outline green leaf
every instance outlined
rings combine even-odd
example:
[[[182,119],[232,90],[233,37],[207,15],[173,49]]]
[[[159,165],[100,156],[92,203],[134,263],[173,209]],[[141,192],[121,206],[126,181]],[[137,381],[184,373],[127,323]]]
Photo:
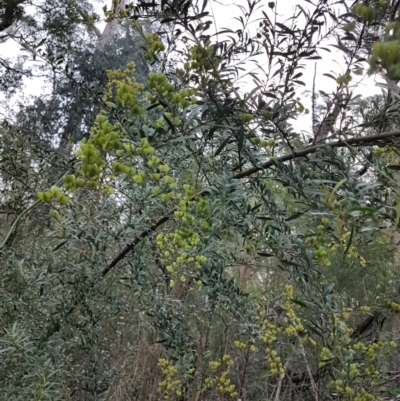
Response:
[[[335,286],[335,283],[331,283],[325,287],[324,291],[324,295],[328,295],[328,294],[332,293],[333,290]]]
[[[272,217],[268,216],[258,216],[255,218],[265,221],[269,221],[274,220]]]
[[[291,303],[292,302],[300,306],[308,309],[309,308],[308,305],[307,305],[303,302],[295,299],[291,299]]]
[[[354,226],[352,226],[351,233],[348,240],[346,248],[344,252],[344,255],[346,255],[351,245],[354,233]]]
[[[217,150],[214,155],[214,157],[218,156],[229,142],[231,138],[228,136],[222,143]]]
[[[271,253],[261,252],[257,252],[258,255],[264,257],[271,257],[275,256],[275,255]]]
[[[286,218],[285,221],[291,221],[296,219],[300,217],[306,213],[308,211],[300,211]]]

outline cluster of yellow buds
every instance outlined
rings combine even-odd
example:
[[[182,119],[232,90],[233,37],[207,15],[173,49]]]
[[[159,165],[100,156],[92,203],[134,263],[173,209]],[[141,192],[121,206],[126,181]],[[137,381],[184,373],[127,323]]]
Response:
[[[149,88],[154,90],[164,97],[166,97],[175,93],[175,89],[173,85],[169,82],[167,77],[161,72],[152,72],[150,73],[149,74],[149,78],[147,82],[147,85]]]
[[[393,341],[389,342],[367,343],[358,342],[351,345],[349,334],[351,330],[347,328],[344,322],[340,320],[336,314],[334,316],[335,331],[336,335],[341,334],[343,338],[342,345],[338,345],[332,350],[325,347],[321,349],[319,366],[323,367],[331,360],[335,358],[336,353],[340,354],[340,361],[344,357],[347,363],[347,368],[340,370],[340,379],[332,381],[330,385],[336,392],[346,399],[361,401],[376,400],[375,395],[368,393],[360,386],[362,377],[373,383],[378,383],[382,374],[377,366],[378,356],[384,351],[387,356],[391,355],[389,349],[397,346]],[[362,354],[356,358],[365,361],[359,365],[353,362],[355,352]]]
[[[105,21],[108,22],[112,21],[115,17],[116,17],[114,12],[112,10],[108,10],[108,8],[106,4],[102,9],[104,14],[106,18]]]
[[[254,115],[249,113],[240,113],[239,115],[239,119],[244,122],[249,122],[253,120],[254,119]]]
[[[353,398],[353,401],[372,401],[377,399],[374,396],[374,395],[367,393],[368,392],[364,389],[360,389],[362,390]]]
[[[104,103],[109,107],[113,105],[112,101],[116,88],[116,99],[119,104],[129,108],[132,113],[138,115],[142,114],[145,111],[137,104],[137,98],[139,94],[143,89],[143,85],[137,82],[134,76],[136,66],[134,62],[129,62],[125,70],[115,69],[117,70],[108,70],[106,74],[107,74],[108,81],[105,87],[105,92],[103,98]]]
[[[135,10],[136,6],[134,3],[124,4],[124,6],[123,7],[119,6],[123,3],[118,0],[113,0],[111,5],[111,9],[109,10],[106,4],[102,9],[105,16],[106,17],[105,22],[109,22],[116,18],[120,19],[125,18],[132,17],[132,15],[136,15],[132,12]]]
[[[196,90],[193,88],[188,88],[184,89],[181,89],[172,95],[170,99],[173,103],[177,104],[182,108],[184,109],[197,102],[197,99],[193,96],[196,94]]]
[[[157,245],[161,252],[161,262],[166,266],[166,270],[172,277],[170,281],[170,286],[174,287],[176,277],[182,282],[186,282],[187,276],[194,271],[200,269],[202,265],[208,259],[203,255],[198,253],[197,246],[200,241],[199,229],[205,232],[210,231],[211,227],[203,217],[208,216],[208,201],[199,197],[192,198],[196,189],[186,184],[183,187],[183,193],[176,196],[180,199],[178,205],[178,209],[174,213],[175,217],[180,221],[179,227],[170,233],[164,234],[160,234],[156,237]],[[201,285],[201,282],[197,284]]]
[[[104,164],[105,164],[100,152],[94,144],[87,142],[82,141],[79,150],[74,154],[79,157],[80,157],[82,164],[79,170],[84,176],[94,179],[98,177]]]
[[[134,182],[140,184],[143,180],[145,178],[146,174],[143,170],[138,172],[126,165],[116,161],[115,160],[112,164],[112,168],[115,173],[118,174],[124,173],[132,178]]]
[[[269,24],[268,20],[264,19],[261,22],[260,20],[259,27],[261,28],[259,32],[257,34],[257,38],[261,38],[264,33],[264,35],[270,32]]]
[[[338,343],[338,350],[340,349],[347,353],[349,349],[348,344],[350,341],[350,335],[353,331],[353,329],[347,325],[346,321],[350,318],[350,314],[347,309],[343,309],[341,313],[334,313],[332,317],[333,322],[333,326],[332,330],[330,334],[333,342]]]
[[[187,60],[184,64],[185,71],[205,71],[214,70],[218,65],[218,58],[214,56],[215,49],[210,40],[206,40],[203,44],[200,43],[190,47],[189,48],[186,55]]]
[[[265,351],[266,355],[266,359],[268,363],[269,368],[269,372],[273,375],[277,375],[281,378],[284,378],[285,375],[281,359],[278,355],[277,351],[266,348]]]
[[[257,136],[252,138],[251,137],[250,142],[254,145],[259,146],[263,148],[271,147],[275,145],[276,143],[276,141],[272,139],[267,141],[266,140],[262,140]]]
[[[226,394],[233,398],[238,396],[235,386],[228,377],[230,372],[230,369],[233,364],[233,361],[229,355],[225,354],[220,361],[213,361],[209,362],[209,367],[212,372],[213,376],[211,377],[207,377],[204,381],[202,392],[204,392],[208,389],[215,388],[221,395]]]
[[[385,29],[385,39],[400,39],[400,22],[395,20],[387,24],[387,25]]]
[[[337,78],[336,79],[337,84],[340,85],[348,85],[352,79],[352,75],[348,72],[345,74],[341,75]]]
[[[328,256],[327,241],[326,234],[325,236],[327,226],[329,222],[328,218],[322,218],[320,223],[317,227],[317,235],[307,238],[307,242],[313,246],[314,250],[314,256],[316,260],[322,263],[326,266],[330,266],[331,262]]]
[[[400,42],[399,38],[394,40],[383,42],[375,42],[372,49],[372,55],[369,61],[370,65],[369,73],[375,72],[377,67],[379,64],[386,69],[388,76],[393,80],[398,80],[400,76]]]
[[[383,147],[374,147],[373,150],[373,154],[381,159],[386,163],[391,164],[398,164],[399,160],[399,158],[397,154],[397,150],[392,146],[385,146]]]
[[[266,319],[263,319],[261,325],[261,341],[268,346],[264,349],[266,359],[268,363],[269,374],[276,375],[282,378],[284,377],[284,371],[281,359],[276,351],[269,347],[277,342],[279,333],[281,333],[281,329]]]
[[[351,316],[352,308],[343,308],[341,311],[341,317],[343,322],[345,322],[349,320]],[[335,316],[334,319],[336,322],[336,315],[333,316]]]
[[[370,7],[366,4],[358,4],[354,6],[353,10],[353,14],[367,22],[371,23],[374,20],[375,16],[375,8],[371,7]]]
[[[51,191],[43,192],[38,192],[37,195],[38,198],[43,201],[49,201],[54,198],[62,205],[64,205],[68,203],[69,199],[61,190],[60,188],[56,186],[52,186],[50,190]]]
[[[173,114],[168,112],[169,113],[164,113],[164,117],[168,119],[174,126],[178,126],[181,125],[181,121],[182,122],[180,118],[176,116],[174,118]]]
[[[158,390],[163,396],[165,400],[169,400],[175,396],[181,396],[183,391],[182,387],[181,382],[177,377],[178,369],[172,363],[165,359],[159,359],[158,364],[162,369],[163,379],[158,385]]]
[[[385,343],[381,342],[377,342],[379,343],[373,343],[368,345],[365,352],[368,359],[372,361],[376,359],[378,353],[385,345]]]
[[[331,381],[330,386],[338,393],[344,396],[344,397],[352,399],[357,393],[357,388],[352,388],[356,382],[354,381],[360,376],[360,372],[356,364],[351,363],[346,370],[341,370],[340,373],[341,379]]]
[[[93,14],[89,15],[86,21],[87,27],[88,25],[89,30],[92,30],[94,27],[94,23],[99,19],[97,15]]]
[[[74,154],[81,159],[81,165],[78,169],[75,174],[64,176],[65,189],[68,191],[73,191],[81,187],[86,183],[89,188],[96,189],[99,185],[99,178],[104,169],[106,163],[101,154],[101,149],[110,153],[113,152],[118,156],[125,150],[133,151],[133,144],[125,144],[121,143],[122,127],[120,123],[113,125],[109,121],[104,110],[97,117],[94,125],[91,130],[90,139],[81,141],[78,151]],[[126,71],[117,70],[111,71],[107,71],[108,81],[103,99],[106,104],[110,104],[113,94],[113,88],[117,87],[117,100],[121,103],[131,103],[131,111],[134,113],[137,107],[135,96],[142,87],[132,76],[135,70],[135,64],[132,62],[127,65]],[[53,187],[49,192],[40,192],[36,195],[43,201],[48,201],[55,197],[62,204],[66,204],[69,200],[58,187]],[[128,166],[120,165],[124,167],[117,167],[116,170],[131,172]],[[101,188],[105,188],[108,193],[112,192],[110,187],[105,184],[101,184]]]
[[[238,341],[234,341],[234,346],[238,349],[244,349],[246,348],[246,344],[242,342]]]
[[[103,148],[103,149],[108,151],[121,149],[122,145],[120,138],[120,127],[112,125],[104,114],[100,113],[96,118],[95,125],[92,127],[90,141],[95,145]],[[85,156],[85,149],[81,146],[81,150],[75,155],[80,156]],[[85,163],[84,157],[81,162]],[[94,149],[91,151],[96,152]]]
[[[383,350],[388,357],[390,354],[390,348],[396,347],[396,343],[392,341],[388,342],[382,342],[366,344],[359,342],[342,349],[343,355],[349,354],[353,358],[354,352],[358,352],[363,356],[362,359],[366,358],[367,365],[362,373],[368,378],[374,382],[378,382],[381,377],[381,374],[376,366],[378,356]],[[340,373],[342,380],[333,381],[331,384],[335,389],[338,392],[342,394],[351,394],[345,389],[351,385],[360,382],[355,380],[356,379],[361,376],[360,367],[353,363],[350,363],[347,370],[342,370]],[[364,400],[369,400],[376,399],[371,395],[369,395],[363,390],[352,389],[354,397],[353,399]],[[324,353],[321,352],[321,358],[327,360],[333,358],[333,354],[328,349],[323,349]]]
[[[271,323],[266,320],[264,320],[262,324],[261,330],[262,332],[262,341],[268,345],[270,345],[277,341],[277,334],[281,332],[280,328]]]
[[[160,159],[152,154],[156,151],[148,142],[147,138],[142,138],[138,147],[131,143],[123,143],[120,150],[115,153],[121,157],[118,161],[114,161],[111,163],[111,167],[115,174],[124,174],[132,178],[134,182],[138,184],[142,183],[147,174],[144,170],[140,171],[135,170],[129,165],[132,165],[131,159],[134,155],[138,155],[144,158],[151,156],[151,157],[147,164],[150,167],[156,172],[150,173],[150,178],[154,179],[154,175],[156,174],[160,175],[159,168]]]
[[[63,178],[65,185],[65,189],[68,191],[72,191],[79,187],[83,184],[83,178],[78,178],[74,175],[67,175],[63,177]]]
[[[293,296],[293,286],[289,285],[285,287],[284,297],[284,301],[283,308],[287,317],[289,324],[284,333],[288,336],[296,336],[300,334],[305,334],[306,331],[300,319],[296,314],[294,310],[298,308],[298,305],[296,305],[292,302]]]
[[[355,391],[342,380],[335,380],[330,383],[331,387],[338,393],[344,396],[350,397],[350,399],[356,395]]]
[[[233,342],[235,343],[234,344],[235,348],[239,349],[244,349],[248,348],[250,351],[254,352],[256,349],[255,345],[251,343],[252,344],[247,344],[237,340]]]
[[[395,302],[388,299],[386,299],[385,302],[385,306],[390,309],[391,309],[396,312],[400,312],[400,304]]]
[[[152,60],[156,54],[165,50],[165,47],[163,43],[162,43],[158,34],[148,33],[144,35],[147,43],[146,50],[147,48],[147,52],[144,56],[146,60]]]
[[[324,347],[321,350],[319,358],[319,367],[324,367],[327,363],[328,362],[334,358],[334,355],[328,348]]]
[[[264,118],[268,120],[272,120],[274,115],[274,112],[271,110],[263,110],[261,113],[261,114]]]
[[[124,139],[124,130],[121,122],[110,123],[106,111],[100,111],[92,128],[90,138],[82,141],[76,155],[81,161],[81,165],[73,175],[67,175],[64,179],[65,189],[72,192],[85,184],[90,188],[94,189],[100,187],[104,189],[106,193],[113,193],[112,188],[100,180],[100,176],[106,171],[106,160],[102,154],[102,150],[114,156],[109,166],[113,172],[107,178],[112,181],[119,174],[124,174],[132,179],[135,183],[140,184],[147,178],[155,182],[160,182],[159,186],[152,187],[154,196],[159,196],[163,201],[168,202],[177,196],[174,190],[177,185],[172,177],[167,174],[170,169],[168,165],[162,164],[159,158],[154,155],[155,149],[149,143],[147,138],[142,138],[138,145]],[[103,99],[106,105],[112,105],[111,101],[114,95],[118,104],[129,108],[129,113],[140,114],[144,111],[138,104],[137,96],[144,86],[137,83],[133,75],[135,71],[135,64],[131,62],[124,71],[119,70],[107,71],[108,81]],[[68,199],[57,186],[46,192],[39,192],[37,196],[45,202],[55,198],[62,204],[66,204]],[[186,104],[181,104],[186,97],[194,94],[194,90],[186,89],[177,93],[171,93],[171,98],[186,108]],[[145,163],[142,171],[136,171],[133,167],[136,156],[142,157]],[[184,222],[194,218],[188,214],[182,217]],[[174,121],[178,126],[177,117]],[[195,261],[200,264],[202,259]],[[172,87],[168,86],[168,92]]]
[[[149,78],[147,82],[147,86],[154,91],[160,96],[179,106],[184,109],[197,102],[197,100],[194,95],[196,94],[196,89],[192,88],[186,88],[178,90],[175,89],[174,85],[171,84],[166,76],[161,72],[149,72]],[[168,117],[172,121],[172,115]]]
[[[179,196],[174,190],[178,186],[172,176],[166,174],[170,171],[170,167],[166,164],[160,164],[160,160],[157,156],[152,156],[151,160],[146,164],[154,170],[150,175],[151,180],[155,182],[159,182],[161,186],[157,186],[153,187],[153,196],[159,196],[166,203]],[[161,174],[165,174],[162,181],[161,180]]]
[[[103,170],[105,163],[98,148],[94,143],[92,136],[88,141],[84,140],[82,141],[78,150],[75,154],[77,156],[81,159],[81,165],[74,175],[67,175],[63,178],[65,185],[65,189],[69,191],[73,191],[81,187],[86,183],[88,187],[93,189],[98,187],[98,180],[100,175]],[[107,148],[114,147],[114,148],[118,147],[120,143],[118,138],[113,137],[107,143]]]
[[[342,370],[340,373],[340,374],[343,379],[348,379],[351,381],[352,381],[357,378],[360,374],[359,370],[356,364],[354,363],[350,363],[346,372],[346,370]]]
[[[376,381],[379,380],[380,375],[378,371],[377,371],[373,365],[368,366],[370,367],[365,368],[365,375]]]
[[[116,82],[117,93],[116,94],[116,101],[120,106],[129,108],[132,114],[140,115],[144,112],[142,108],[138,105],[137,92],[136,88],[123,82]]]

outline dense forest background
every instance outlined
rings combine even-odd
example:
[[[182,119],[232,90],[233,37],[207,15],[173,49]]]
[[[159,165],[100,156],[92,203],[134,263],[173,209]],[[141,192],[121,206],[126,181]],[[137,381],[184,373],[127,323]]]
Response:
[[[109,5],[93,0],[4,0],[0,2],[0,44],[22,49],[15,57],[0,52],[0,262],[0,400],[142,401],[275,400],[394,400],[400,398],[400,234],[400,112],[400,0],[298,0],[291,16],[285,1],[238,0],[236,4],[213,0],[113,0]],[[324,56],[338,58],[324,73],[327,87],[304,77],[322,69]],[[220,22],[220,6],[235,8],[235,20]],[[25,83],[41,81],[44,87],[28,98],[25,93]]]

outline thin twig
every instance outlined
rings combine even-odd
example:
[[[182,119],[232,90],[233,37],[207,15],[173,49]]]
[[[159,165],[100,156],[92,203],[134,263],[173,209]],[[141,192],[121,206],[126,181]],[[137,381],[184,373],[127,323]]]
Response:
[[[311,387],[313,395],[315,401],[319,401],[319,397],[318,392],[314,378],[309,365],[308,362],[305,350],[301,339],[299,335],[296,337],[298,338],[300,351],[301,354],[305,363],[306,368],[308,376],[309,376]]]
[[[285,377],[283,374],[282,376],[280,376],[278,383],[276,387],[275,401],[279,401],[281,391],[282,387],[283,381]],[[283,368],[284,372],[285,372],[289,364],[290,358],[286,361],[286,362]]]
[[[7,235],[3,241],[0,245],[0,251],[4,248],[11,246],[12,242],[12,236],[18,225],[23,216],[24,216],[42,202],[41,200],[37,200],[36,202],[31,205],[21,212],[15,220]],[[62,180],[64,176],[64,175],[54,184],[58,185]]]
[[[314,136],[314,138],[317,134],[317,125],[315,109],[316,107],[316,79],[317,67],[317,63],[315,63],[314,74],[313,80],[312,99],[312,128]]]

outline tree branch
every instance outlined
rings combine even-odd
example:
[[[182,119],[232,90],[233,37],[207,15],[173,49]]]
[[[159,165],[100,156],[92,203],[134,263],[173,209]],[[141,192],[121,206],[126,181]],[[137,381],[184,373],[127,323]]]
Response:
[[[257,166],[248,169],[234,175],[233,179],[241,179],[252,175],[259,171],[268,169],[275,165],[278,162],[284,162],[307,156],[307,155],[315,153],[320,149],[327,146],[334,148],[338,148],[347,147],[348,145],[363,146],[367,146],[376,143],[387,143],[390,139],[400,137],[400,130],[396,131],[390,131],[382,134],[360,137],[351,138],[346,141],[344,140],[307,147],[299,151],[282,156],[275,159],[271,159]],[[143,231],[114,258],[102,271],[102,277],[106,276],[113,268],[131,252],[140,241],[148,236],[156,230],[156,229],[169,220],[173,213],[178,208],[173,208],[172,210],[163,216],[147,229]],[[195,195],[196,197],[201,196],[205,196],[208,192],[206,189]]]
[[[365,137],[360,137],[352,138],[347,141],[340,141],[308,147],[301,150],[266,162],[257,167],[253,167],[234,175],[234,179],[244,178],[250,176],[259,171],[268,169],[273,166],[278,162],[285,162],[309,155],[316,152],[324,147],[329,146],[332,148],[345,147],[350,145],[361,146],[367,146],[376,143],[388,143],[390,139],[400,137],[400,130],[398,131],[391,131],[378,135],[373,135]],[[147,229],[143,231],[114,258],[101,272],[101,277],[105,277],[111,270],[131,252],[134,251],[135,247],[145,238],[152,234],[159,227],[169,220],[177,209],[179,208],[175,207],[159,219]],[[50,336],[61,329],[61,325],[60,321],[55,321],[49,325],[46,336],[41,340],[43,341]],[[361,324],[362,327],[358,327],[353,335],[357,337],[359,333],[364,332],[375,319],[370,322],[368,317],[368,322]],[[64,318],[72,313],[81,301],[77,298],[66,312]],[[192,200],[196,197],[202,197],[208,195],[208,190],[206,189],[192,196]],[[92,282],[90,289],[97,283]],[[317,376],[321,373],[317,371]],[[315,375],[312,380],[316,380]],[[294,383],[295,381],[292,377]]]

